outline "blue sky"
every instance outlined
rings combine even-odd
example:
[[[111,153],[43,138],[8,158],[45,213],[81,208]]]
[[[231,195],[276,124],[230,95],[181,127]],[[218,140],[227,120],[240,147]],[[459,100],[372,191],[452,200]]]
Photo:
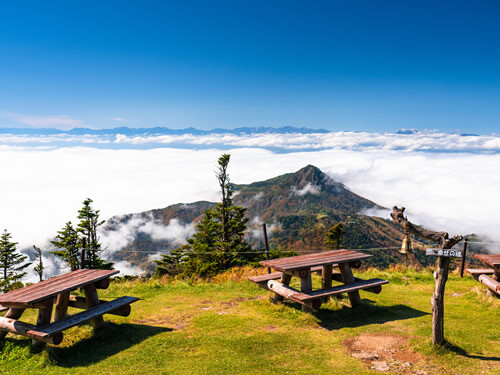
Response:
[[[50,2],[28,1],[2,2],[0,6],[0,127],[48,127],[69,128],[78,126],[104,128],[121,126],[138,127],[166,126],[173,128],[195,127],[201,129],[248,126],[301,126],[326,129],[382,132],[408,128],[435,128],[443,130],[487,134],[500,131],[500,3],[493,1],[464,2],[388,1],[252,1],[204,1]]]

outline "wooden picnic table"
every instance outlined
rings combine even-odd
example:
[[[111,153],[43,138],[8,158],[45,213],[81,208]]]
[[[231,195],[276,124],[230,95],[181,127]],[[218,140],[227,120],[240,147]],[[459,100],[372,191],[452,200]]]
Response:
[[[103,325],[102,315],[107,313],[127,317],[130,313],[130,304],[139,299],[135,297],[120,297],[112,301],[102,301],[98,299],[97,289],[106,289],[109,285],[109,278],[120,272],[116,270],[105,270],[81,269],[61,275],[0,295],[0,310],[9,309],[4,317],[0,317],[0,339],[5,337],[9,332],[30,337],[36,341],[58,345],[63,339],[63,331],[77,325],[81,324],[90,320],[94,330]],[[39,309],[36,325],[25,323],[19,320],[27,308]],[[83,311],[66,318],[68,306],[84,310]],[[70,295],[70,292],[79,288],[83,289],[85,297]],[[54,322],[51,323],[52,313],[54,309]]]
[[[467,269],[467,272],[471,274],[474,278],[485,285],[489,288],[488,293],[490,295],[497,294],[495,295],[500,295],[500,254],[476,254],[475,257],[476,259],[480,260],[492,268],[478,269]]]
[[[347,293],[352,307],[360,303],[359,289],[375,293],[380,293],[382,284],[387,284],[388,280],[376,279],[364,280],[353,277],[352,268],[359,268],[362,260],[372,257],[371,255],[349,250],[334,250],[283,258],[261,261],[260,264],[278,271],[270,274],[252,277],[248,279],[261,287],[275,293],[274,302],[283,301],[284,297],[301,303],[303,311],[314,309],[319,309],[323,300],[331,296]],[[313,291],[311,273],[322,273],[322,285],[321,289]],[[300,291],[288,286],[293,276],[301,278],[301,287]],[[332,280],[339,281],[340,285],[332,287]],[[339,267],[339,272],[333,269]]]

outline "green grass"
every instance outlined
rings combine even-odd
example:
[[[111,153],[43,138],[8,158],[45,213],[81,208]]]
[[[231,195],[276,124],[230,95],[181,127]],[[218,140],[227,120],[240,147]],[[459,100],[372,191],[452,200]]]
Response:
[[[468,277],[461,279],[454,275],[448,280],[445,301],[445,336],[449,343],[444,348],[436,349],[430,344],[431,330],[430,299],[434,283],[430,272],[394,272],[370,271],[357,274],[362,278],[381,277],[390,281],[379,295],[362,292],[363,305],[353,309],[348,306],[348,299],[332,299],[317,312],[311,314],[302,312],[299,305],[294,303],[274,304],[270,302],[271,293],[258,288],[250,282],[190,283],[182,281],[167,282],[158,280],[113,282],[108,290],[100,291],[100,296],[105,299],[128,295],[140,297],[140,301],[133,304],[131,316],[125,318],[106,315],[107,326],[95,333],[86,325],[66,331],[63,343],[38,352],[31,348],[30,340],[19,336],[8,335],[0,344],[0,374],[67,374],[151,374],[381,374],[348,353],[342,343],[361,334],[395,335],[408,338],[411,349],[421,354],[430,374],[500,374],[500,356],[499,299],[485,296],[485,287]],[[32,322],[35,314],[31,313],[22,318]],[[315,277],[314,282],[318,287],[320,279]]]

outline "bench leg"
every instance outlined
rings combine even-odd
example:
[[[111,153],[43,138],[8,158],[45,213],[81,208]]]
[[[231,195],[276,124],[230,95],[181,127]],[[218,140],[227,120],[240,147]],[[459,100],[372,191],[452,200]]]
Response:
[[[50,300],[45,303],[45,308],[41,308],[38,310],[38,314],[36,326],[40,327],[49,324],[51,320],[53,308],[53,302],[54,301]],[[45,343],[32,339],[32,345],[36,348],[40,349],[44,347]]]
[[[19,319],[22,315],[25,310],[26,309],[10,308],[7,312],[5,316],[5,318],[15,319]],[[0,331],[0,339],[2,339],[6,336],[8,332],[6,331]]]
[[[351,266],[347,263],[340,263],[339,266],[342,276],[345,285],[347,285],[355,283],[355,279],[352,273]],[[353,292],[349,292],[348,294],[351,304],[352,308],[353,307],[361,303],[361,299],[359,293],[359,291],[355,291]]]
[[[304,293],[308,293],[312,292],[312,282],[311,273],[308,269],[302,276],[301,274],[301,291]],[[312,308],[305,305],[302,305],[302,311],[305,312],[312,312],[313,310]]]
[[[290,283],[292,276],[288,274],[284,273],[283,273],[280,280],[281,283],[288,286]],[[284,297],[280,295],[276,294],[275,294],[273,298],[273,303],[283,302],[284,301]]]
[[[65,292],[60,294],[59,294],[56,301],[54,317],[54,321],[58,321],[63,320],[67,313],[69,300],[70,292]]]
[[[99,304],[99,299],[97,293],[96,288],[94,284],[91,284],[84,287],[84,291],[87,305],[87,309],[95,306]],[[94,330],[95,330],[103,326],[104,322],[102,315],[91,319],[91,324]]]
[[[325,265],[323,266],[322,267],[322,289],[332,288],[332,274],[333,268],[332,270],[332,265]],[[326,302],[330,299],[327,297],[322,300]]]

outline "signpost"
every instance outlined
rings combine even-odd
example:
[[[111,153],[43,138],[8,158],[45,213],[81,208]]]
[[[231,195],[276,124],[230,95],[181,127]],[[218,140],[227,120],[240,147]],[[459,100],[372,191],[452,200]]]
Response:
[[[426,249],[426,255],[429,256],[451,257],[461,258],[462,256],[462,251],[460,250],[445,249],[435,248],[428,248],[430,249]]]

